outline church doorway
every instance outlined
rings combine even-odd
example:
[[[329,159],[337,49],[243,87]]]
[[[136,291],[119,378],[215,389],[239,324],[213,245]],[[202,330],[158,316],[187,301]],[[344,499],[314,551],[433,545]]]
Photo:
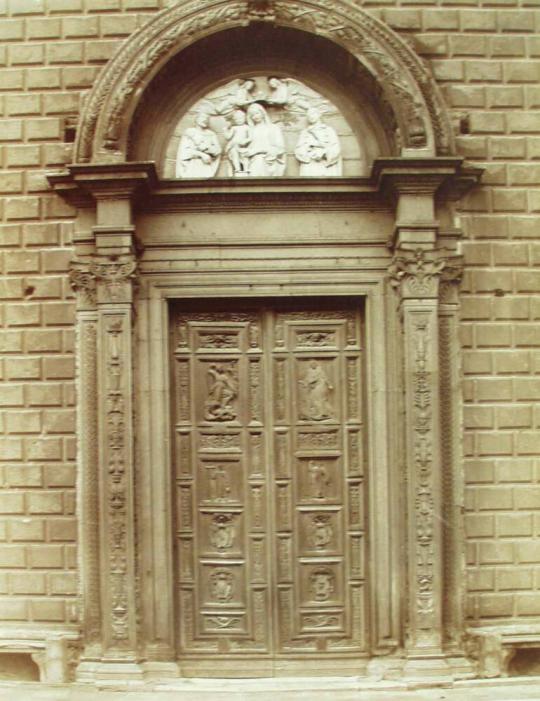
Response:
[[[327,299],[255,303],[246,301],[179,303],[172,308],[173,402],[175,441],[175,501],[177,624],[180,662],[186,674],[205,668],[236,669],[241,660],[302,661],[302,668],[324,657],[345,668],[348,658],[367,654],[366,585],[366,539],[363,392],[363,315],[360,300],[331,301]]]

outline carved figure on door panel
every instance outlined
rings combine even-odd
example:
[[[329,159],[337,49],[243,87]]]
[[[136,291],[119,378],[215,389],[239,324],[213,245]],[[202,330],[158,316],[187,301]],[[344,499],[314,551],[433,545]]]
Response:
[[[310,591],[312,594],[315,601],[326,601],[330,598],[334,591],[334,576],[331,570],[324,568],[314,570],[310,576]]]
[[[228,570],[222,569],[217,569],[210,577],[210,594],[212,599],[221,603],[225,603],[231,600],[233,595],[233,575]]]
[[[331,542],[333,535],[333,529],[330,521],[331,517],[327,514],[318,514],[313,516],[310,528],[310,541],[312,546],[317,549],[323,549]]]
[[[227,513],[220,513],[213,516],[210,526],[209,533],[209,538],[210,542],[217,550],[222,551],[226,550],[232,547],[236,533],[233,520],[234,520],[234,515]]]
[[[209,496],[211,500],[219,502],[230,501],[230,494],[231,490],[230,477],[228,470],[220,464],[206,466],[209,471]]]
[[[212,363],[208,369],[209,383],[209,388],[207,398],[205,402],[205,419],[209,421],[228,421],[236,418],[236,411],[233,405],[233,401],[237,397],[238,391],[238,386],[234,376],[232,367],[228,367],[220,363]]]
[[[308,466],[309,481],[311,496],[315,499],[325,499],[327,496],[328,488],[331,483],[328,471],[324,465],[314,460],[310,460]]]
[[[334,417],[334,409],[330,401],[333,387],[325,371],[320,363],[316,359],[309,362],[303,379],[299,381],[301,392],[302,418],[305,419],[318,421]]]

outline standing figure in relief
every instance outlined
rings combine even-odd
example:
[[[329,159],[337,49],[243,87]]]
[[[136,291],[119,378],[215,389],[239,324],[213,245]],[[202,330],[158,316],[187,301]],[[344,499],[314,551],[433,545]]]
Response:
[[[249,174],[253,177],[271,177],[283,175],[286,166],[284,138],[280,126],[271,121],[264,107],[258,103],[254,103],[248,108],[247,115],[251,141],[247,154],[249,158]]]
[[[250,128],[246,122],[246,113],[242,110],[235,110],[232,115],[232,123],[225,129],[224,134],[227,140],[225,151],[229,162],[229,175],[234,176],[247,176],[249,172],[248,146],[251,141]]]
[[[314,360],[309,363],[303,380],[300,380],[300,384],[303,389],[303,407],[302,418],[304,419],[318,421],[334,417],[334,410],[330,400],[330,394],[333,388],[321,364]]]
[[[311,490],[311,496],[316,499],[325,499],[327,495],[327,491],[330,484],[330,480],[328,472],[324,465],[313,460],[310,460],[308,466],[308,471]]]
[[[220,162],[221,148],[216,134],[209,126],[209,115],[202,112],[196,116],[195,126],[187,129],[181,138],[177,158],[176,177],[185,178],[211,178],[215,176]]]
[[[313,176],[317,177],[342,176],[342,168],[341,147],[338,135],[333,128],[327,125],[322,121],[320,112],[315,108],[310,108],[306,114],[308,125],[301,133],[295,152],[296,157],[300,164],[300,176]]]

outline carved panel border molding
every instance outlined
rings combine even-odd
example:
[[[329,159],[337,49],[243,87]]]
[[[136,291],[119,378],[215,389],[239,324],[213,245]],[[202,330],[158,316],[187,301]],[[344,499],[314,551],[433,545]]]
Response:
[[[216,31],[245,26],[252,22],[267,22],[324,37],[344,47],[372,74],[395,113],[400,128],[404,149],[421,149],[423,155],[447,155],[453,153],[453,139],[451,129],[438,88],[429,72],[411,48],[386,25],[348,0],[240,0],[196,0],[196,2],[181,2],[165,10],[132,35],[102,72],[88,99],[80,121],[76,149],[76,162],[120,162],[126,159],[127,138],[129,123],[141,95],[162,66],[174,55],[191,44]]]

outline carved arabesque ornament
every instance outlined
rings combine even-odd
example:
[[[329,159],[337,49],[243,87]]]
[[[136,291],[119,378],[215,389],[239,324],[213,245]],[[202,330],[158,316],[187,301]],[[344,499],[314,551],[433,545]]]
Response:
[[[128,589],[126,552],[127,548],[126,462],[126,452],[125,437],[126,421],[123,396],[125,364],[121,354],[121,337],[125,333],[123,315],[109,317],[106,324],[107,364],[107,393],[106,438],[108,461],[107,468],[108,476],[109,546],[109,563],[111,578],[111,624],[113,636],[116,641],[128,640]]]
[[[91,270],[88,262],[84,261],[78,261],[74,260],[70,262],[69,277],[70,286],[76,293],[80,294],[82,302],[90,306],[94,307],[96,303],[96,280],[95,276]]]
[[[432,430],[433,410],[433,401],[427,359],[429,348],[429,314],[415,315],[413,323],[414,345],[413,400],[414,409],[413,420],[414,439],[413,445],[416,480],[415,506],[416,522],[417,584],[417,611],[420,628],[431,628],[435,625],[434,588],[434,560],[435,556],[434,543],[434,502],[432,484],[433,456]]]
[[[399,118],[404,144],[410,147],[432,146],[432,151],[441,155],[451,153],[451,128],[445,114],[439,92],[430,74],[410,47],[385,25],[347,0],[288,0],[284,2],[265,0],[246,0],[235,2],[228,0],[198,0],[169,7],[132,35],[124,47],[105,68],[90,95],[80,124],[76,155],[76,162],[125,160],[125,123],[136,107],[135,102],[161,66],[181,49],[217,30],[243,26],[253,20],[275,23],[282,26],[306,30],[325,37],[345,47],[362,62],[367,62]],[[430,131],[435,143],[431,144]]]

